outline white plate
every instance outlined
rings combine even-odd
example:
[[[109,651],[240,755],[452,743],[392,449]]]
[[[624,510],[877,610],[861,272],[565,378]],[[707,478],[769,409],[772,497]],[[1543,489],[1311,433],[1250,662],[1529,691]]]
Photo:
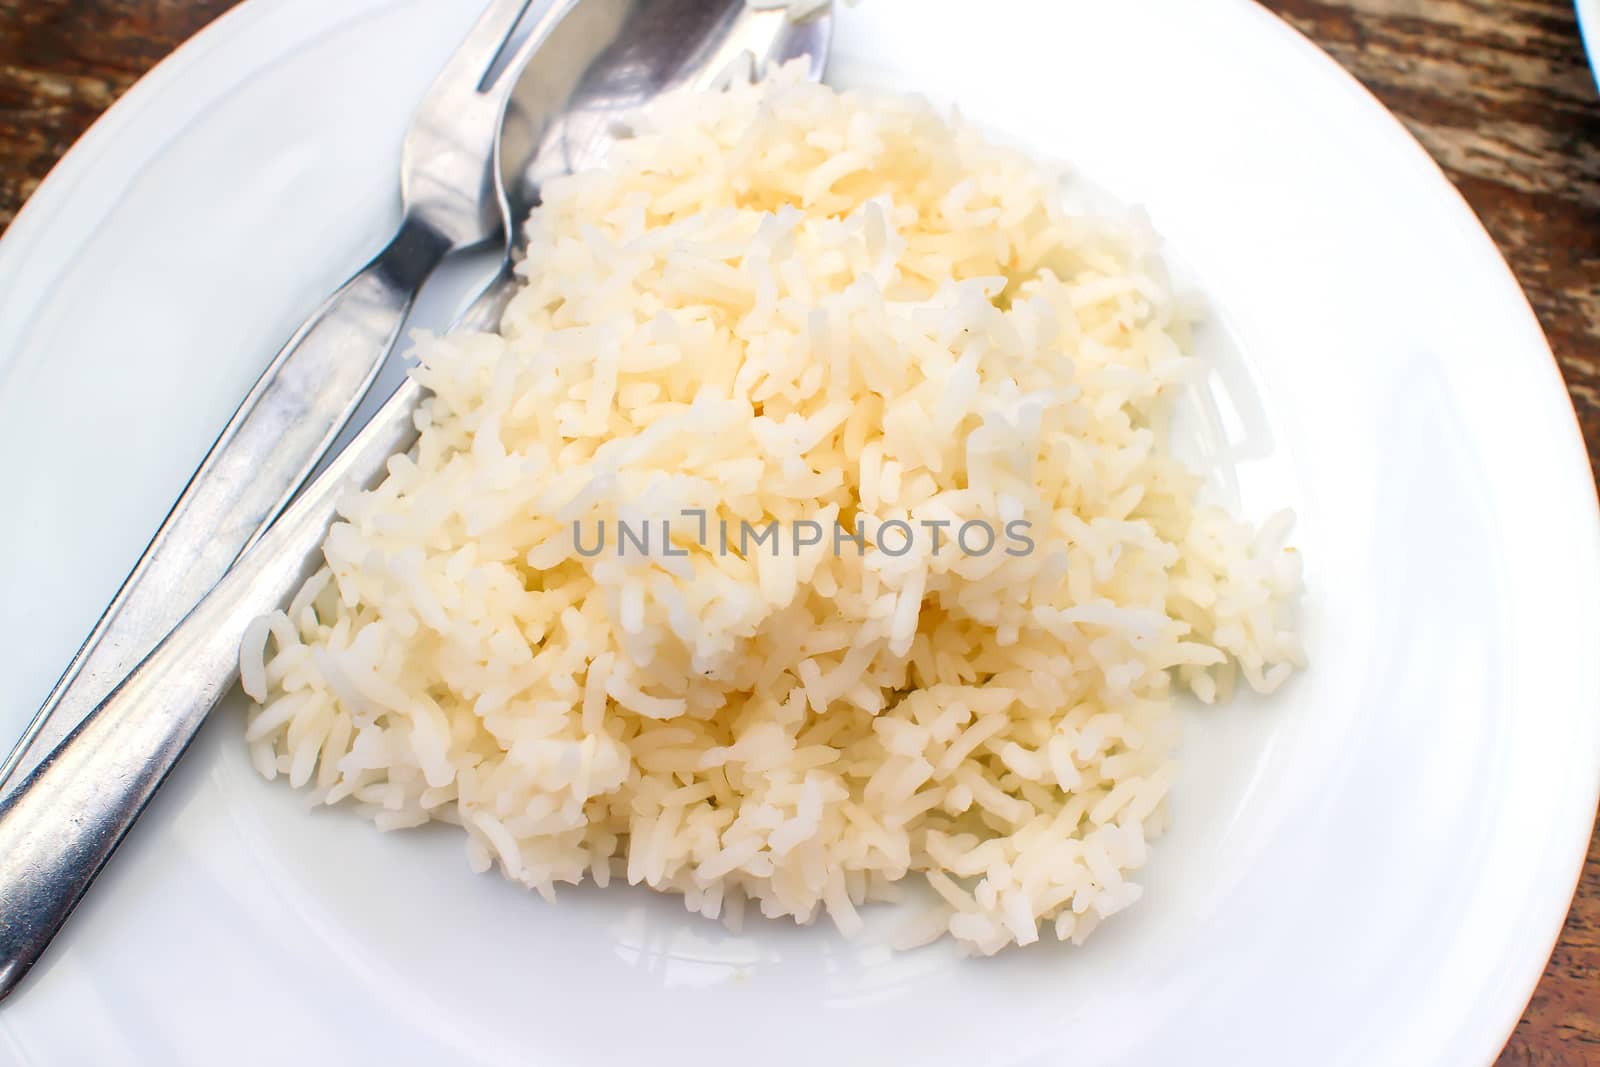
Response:
[[[1157,846],[1144,900],[1077,951],[1050,946],[972,962],[938,949],[902,956],[848,944],[827,928],[756,927],[737,937],[643,891],[572,891],[554,908],[495,879],[468,874],[454,833],[381,836],[348,813],[305,814],[295,794],[257,780],[245,764],[238,705],[224,707],[28,984],[0,1009],[0,1060],[20,1064],[273,1062],[678,1063],[710,1052],[726,1063],[1466,1063],[1490,1059],[1516,1021],[1556,936],[1581,862],[1600,782],[1600,575],[1593,484],[1563,386],[1532,314],[1495,249],[1452,188],[1397,123],[1321,53],[1252,4],[1230,0],[1006,0],[978,9],[963,0],[875,0],[842,13],[835,80],[931,90],[1007,136],[1076,161],[1103,186],[1147,206],[1222,314],[1220,395],[1235,408],[1226,465],[1250,514],[1295,506],[1311,584],[1304,629],[1315,663],[1275,701],[1191,714],[1172,832]],[[0,735],[19,731],[256,371],[307,308],[373,250],[394,222],[393,176],[407,112],[474,14],[463,0],[253,0],[209,30],[127,96],[45,184],[0,246],[0,477],[9,501],[0,524]]]
[[[1589,59],[1590,65],[1596,79],[1597,87],[1600,87],[1600,0],[1576,0],[1576,6],[1581,32]]]

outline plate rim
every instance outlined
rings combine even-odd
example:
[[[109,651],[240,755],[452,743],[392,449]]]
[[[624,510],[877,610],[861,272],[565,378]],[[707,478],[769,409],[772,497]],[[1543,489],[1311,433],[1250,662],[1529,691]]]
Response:
[[[35,239],[35,234],[58,209],[57,202],[68,196],[82,173],[97,163],[125,127],[152,104],[174,79],[180,78],[227,37],[244,30],[248,23],[258,20],[264,7],[260,0],[243,0],[211,21],[151,67],[93,121],[51,168],[32,193],[27,197],[0,238],[0,271]]]
[[[1574,0],[1580,37],[1597,91],[1600,91],[1600,0]]]
[[[1540,367],[1527,370],[1543,379],[1542,392],[1554,391],[1547,401],[1566,418],[1560,420],[1568,435],[1567,447],[1577,468],[1572,475],[1586,475],[1587,494],[1579,493],[1582,521],[1575,513],[1571,520],[1589,526],[1588,551],[1590,565],[1600,560],[1600,491],[1577,412],[1556,354],[1524,288],[1502,248],[1444,168],[1394,112],[1350,70],[1288,20],[1267,9],[1261,0],[1248,0],[1255,16],[1271,25],[1306,56],[1338,76],[1373,118],[1374,133],[1380,126],[1450,192],[1446,199],[1467,233],[1490,250],[1497,269],[1515,295],[1523,332],[1536,342],[1533,347],[1547,357]],[[1519,992],[1515,1002],[1500,1010],[1497,1025],[1483,1018],[1477,1028],[1486,1042],[1482,1052],[1486,1063],[1494,1061],[1509,1043],[1541,981],[1562,934],[1580,885],[1600,810],[1600,753],[1590,757],[1586,805],[1574,804],[1571,819],[1584,821],[1581,836],[1576,826],[1566,835],[1553,835],[1545,853],[1556,872],[1545,885],[1553,885],[1555,896],[1549,898],[1544,950],[1536,957],[1525,954],[1513,984]],[[1600,46],[1600,17],[1585,29],[1585,40]],[[1592,5],[1591,16],[1600,15],[1600,0],[1577,0],[1581,24],[1585,5]],[[1589,670],[1591,685],[1600,674],[1599,660]],[[1591,68],[1600,85],[1599,63]],[[1571,842],[1563,849],[1558,843],[1565,838]],[[1590,48],[1591,62],[1600,54]]]

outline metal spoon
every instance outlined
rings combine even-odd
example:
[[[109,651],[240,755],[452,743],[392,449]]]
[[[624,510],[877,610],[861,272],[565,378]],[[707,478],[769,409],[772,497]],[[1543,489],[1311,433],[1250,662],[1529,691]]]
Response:
[[[530,0],[493,0],[420,102],[404,137],[400,180],[403,223],[386,248],[321,306],[276,355],[240,406],[9,757],[0,762],[0,796],[24,778],[248,549],[303,485],[365,394],[395,343],[422,284],[450,253],[496,246],[503,220],[488,175],[513,77],[540,39],[537,29],[512,40]]]
[[[740,0],[584,0],[594,6],[593,20],[565,20],[542,49],[540,62],[518,81],[508,102],[497,149],[500,186],[513,227],[500,272],[456,325],[493,330],[514,286],[511,251],[520,250],[526,237],[522,224],[540,203],[542,185],[551,179],[601,164],[611,147],[655,100],[670,92],[710,90],[728,78],[753,78],[791,61],[801,61],[810,80],[821,80],[831,42],[832,20],[826,10],[796,23],[782,9],[755,9]],[[597,34],[606,23],[617,27],[597,54]]]
[[[212,707],[236,681],[239,645],[251,620],[287,600],[320,563],[319,550],[343,494],[381,479],[389,458],[415,443],[414,411],[422,391],[409,379],[351,444],[206,597],[20,786],[0,802],[0,998],[8,994],[31,968],[185,750]],[[565,14],[541,47],[541,60],[520,79],[502,126],[495,183],[508,237],[501,269],[464,320],[471,325],[492,325],[513,290],[509,261],[526,213],[537,204],[540,185],[552,175],[597,164],[639,111],[665,91],[712,85],[730,69],[758,70],[769,61],[808,55],[811,75],[819,77],[832,27],[826,14],[796,25],[783,12],[748,9],[744,0],[584,0]]]

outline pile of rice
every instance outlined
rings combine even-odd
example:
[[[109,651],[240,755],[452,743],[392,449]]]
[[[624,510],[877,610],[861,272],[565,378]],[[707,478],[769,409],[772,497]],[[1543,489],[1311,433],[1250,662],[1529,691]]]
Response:
[[[1174,682],[1208,702],[1226,698],[1237,678],[1266,693],[1303,661],[1286,621],[1301,582],[1279,521],[1260,531],[1196,500],[1200,480],[1167,454],[1165,412],[1196,366],[1184,353],[1189,325],[1141,220],[1067,214],[1060,176],[910,97],[837,91],[786,77],[669,104],[602,169],[552,183],[532,223],[524,285],[497,334],[424,339],[417,375],[430,392],[415,453],[392,460],[386,482],[347,501],[324,546],[326,564],[287,608],[254,625],[241,655],[254,764],[331,804],[351,799],[386,831],[443,819],[465,829],[468,860],[553,897],[557,884],[621,879],[682,895],[689,910],[737,925],[747,905],[804,923],[824,912],[847,934],[860,929],[862,904],[931,888],[903,944],[950,936],[981,954],[1038,940],[1042,928],[1074,943],[1131,902],[1173,778]],[[866,550],[844,543],[721,550],[717,525],[773,521],[868,530]],[[953,550],[955,528],[980,519],[994,529],[1024,522],[1033,552]],[[673,519],[671,551],[618,553],[617,521],[659,528]],[[900,555],[876,546],[872,533],[891,519],[911,524],[917,540]],[[702,542],[686,508],[706,511],[712,534]],[[932,521],[952,521],[934,552]]]

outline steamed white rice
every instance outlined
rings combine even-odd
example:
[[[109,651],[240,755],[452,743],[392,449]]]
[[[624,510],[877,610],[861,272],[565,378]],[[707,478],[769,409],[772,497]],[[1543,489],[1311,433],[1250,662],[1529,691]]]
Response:
[[[417,375],[433,395],[420,414],[421,441],[378,488],[348,500],[324,547],[326,566],[287,608],[254,627],[241,657],[255,765],[330,804],[351,801],[387,830],[443,820],[464,828],[468,860],[553,897],[558,885],[618,878],[682,895],[690,911],[736,923],[751,902],[765,915],[860,929],[860,906],[918,884],[932,901],[907,940],[951,936],[978,953],[1035,941],[1043,931],[1074,942],[1141,896],[1135,876],[1162,821],[1177,734],[1174,682],[1208,702],[1226,697],[1237,678],[1269,692],[1303,659],[1285,618],[1299,589],[1299,565],[1278,523],[1259,531],[1196,499],[1200,480],[1169,455],[1163,420],[1190,376],[1187,321],[1141,219],[1068,215],[1060,176],[907,96],[838,92],[783,76],[774,83],[674,102],[601,170],[552,183],[531,225],[525,285],[497,334],[425,339]],[[720,552],[717,521],[854,523],[900,520],[917,533],[908,553],[832,545]],[[1033,552],[966,554],[949,545],[956,525],[1027,522]],[[674,553],[617,555],[617,521],[673,520]],[[704,545],[684,509],[704,509],[712,532]],[[939,553],[922,521],[952,520]],[[605,552],[588,557],[601,521],[612,531]]]

